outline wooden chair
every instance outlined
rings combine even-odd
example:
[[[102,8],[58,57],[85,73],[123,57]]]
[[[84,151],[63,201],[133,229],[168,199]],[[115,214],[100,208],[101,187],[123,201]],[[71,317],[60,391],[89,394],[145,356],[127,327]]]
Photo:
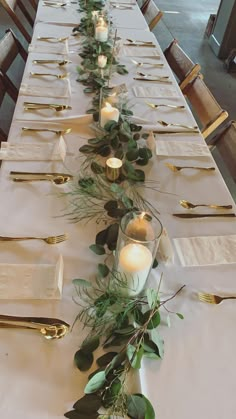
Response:
[[[228,117],[228,113],[224,110],[223,110],[210,91],[200,76],[197,76],[192,82],[188,84],[184,90],[184,93],[189,101],[194,114],[196,114],[197,119],[200,123],[201,127],[201,131],[205,139]]]
[[[14,34],[11,29],[8,29],[4,37],[0,41],[0,70],[3,74],[5,79],[5,83],[7,83],[7,88],[8,92],[14,101],[16,101],[18,96],[18,91],[16,87],[7,75],[7,72],[12,65],[14,61],[18,54],[19,54],[25,62],[27,58],[27,53],[17,38]]]
[[[192,81],[200,72],[201,68],[199,64],[195,64],[179,45],[177,40],[175,38],[167,48],[164,52],[164,54],[172,70],[178,78],[181,90],[184,90],[188,83]]]
[[[143,14],[149,26],[150,31],[152,31],[163,15],[163,14],[156,5],[153,0],[146,0],[141,8]]]
[[[15,102],[15,100],[12,96],[12,93],[11,88],[9,91],[9,86],[4,76],[0,70],[0,108],[2,108],[3,101],[5,97],[6,93],[8,93],[12,98]],[[1,127],[0,128],[0,142],[2,141],[6,141],[7,139],[7,135]]]
[[[214,156],[214,151],[216,150],[223,161],[234,181],[236,184],[236,121],[229,121],[208,143]]]
[[[33,28],[34,21],[33,19],[27,10],[24,3],[20,0],[0,0],[0,3],[11,18],[22,34],[29,43],[31,42],[31,37],[27,30],[26,30],[21,18],[16,12],[17,7],[20,7],[19,8],[32,28]]]

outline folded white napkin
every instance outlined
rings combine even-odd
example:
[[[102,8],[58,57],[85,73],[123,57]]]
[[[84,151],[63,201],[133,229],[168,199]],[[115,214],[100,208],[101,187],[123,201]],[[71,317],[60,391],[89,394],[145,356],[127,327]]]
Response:
[[[63,260],[61,255],[56,264],[8,264],[0,263],[0,299],[60,299],[62,294],[63,278]]]
[[[28,48],[28,52],[46,53],[59,54],[69,54],[68,41],[66,40],[62,42],[57,42],[48,40],[48,41],[43,40],[45,41],[35,40],[37,41],[32,44],[30,44]]]
[[[59,140],[55,143],[17,143],[1,142],[0,160],[57,160],[64,161],[66,154],[66,145],[62,135]]]
[[[30,84],[22,84],[20,88],[19,94],[27,96],[44,97],[67,98],[71,96],[70,81],[65,79],[55,80],[50,77],[46,78],[42,77],[39,82],[37,78],[37,85],[30,80]]]
[[[174,86],[154,85],[155,81],[151,86],[145,86],[147,87],[139,86],[134,86],[133,89],[134,95],[137,97],[144,97],[149,98],[147,97],[154,98],[168,98],[179,97],[179,93],[175,87]],[[142,83],[142,81],[139,82]]]
[[[137,57],[146,57],[151,58],[160,57],[160,54],[158,49],[150,47],[133,46],[129,47],[130,46],[124,46],[121,51],[120,54],[120,55]],[[154,59],[153,62],[155,63]],[[160,62],[160,60],[157,61]]]
[[[189,157],[187,156],[196,157],[207,156],[211,155],[211,154],[207,145],[200,144],[191,142],[176,141],[160,140],[158,139],[156,142],[156,154],[162,156],[184,156]]]
[[[236,235],[229,235],[225,236],[207,236],[199,237],[181,238],[177,238],[173,239],[174,244],[181,262],[182,266],[193,266],[212,265],[225,264],[236,263]]]

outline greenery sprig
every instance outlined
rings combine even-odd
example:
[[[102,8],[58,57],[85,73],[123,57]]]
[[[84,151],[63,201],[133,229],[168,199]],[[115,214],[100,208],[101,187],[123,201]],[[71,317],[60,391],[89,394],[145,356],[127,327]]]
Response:
[[[87,384],[84,390],[85,396],[74,404],[73,410],[64,414],[68,418],[80,419],[84,416],[98,418],[108,418],[116,416],[144,419],[155,419],[155,413],[150,401],[141,394],[129,394],[125,384],[127,376],[131,369],[138,370],[141,366],[142,358],[161,359],[164,353],[163,340],[157,330],[161,321],[161,307],[169,312],[166,304],[178,294],[185,287],[183,286],[172,296],[166,299],[160,299],[160,283],[158,290],[148,288],[143,295],[137,297],[129,295],[129,289],[125,275],[117,272],[111,272],[105,264],[99,264],[97,277],[94,284],[83,279],[77,279],[73,281],[80,298],[84,303],[77,318],[85,327],[90,328],[90,332],[75,355],[74,361],[79,371],[86,371],[90,369],[94,360],[94,352],[101,344],[103,349],[119,347],[119,351],[113,350],[105,353],[96,360],[97,369],[89,375]],[[182,314],[173,312],[182,320]],[[110,274],[110,279],[105,281],[102,280]],[[104,413],[99,413],[101,407],[105,409]]]

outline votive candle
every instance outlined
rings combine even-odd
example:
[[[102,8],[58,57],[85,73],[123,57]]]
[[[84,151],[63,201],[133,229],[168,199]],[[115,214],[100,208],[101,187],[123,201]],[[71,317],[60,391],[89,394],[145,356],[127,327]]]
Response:
[[[106,66],[107,62],[107,57],[104,55],[99,55],[98,58],[98,67],[100,68],[104,68]]]
[[[108,180],[113,181],[114,181],[119,178],[121,172],[122,164],[122,160],[114,157],[112,158],[107,159],[106,164],[106,176]]]

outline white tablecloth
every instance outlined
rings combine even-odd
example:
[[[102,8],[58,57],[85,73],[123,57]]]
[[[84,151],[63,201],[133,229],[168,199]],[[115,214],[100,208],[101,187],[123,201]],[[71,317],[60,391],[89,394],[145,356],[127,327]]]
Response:
[[[80,169],[81,160],[78,150],[90,135],[88,125],[78,124],[76,118],[84,114],[91,104],[91,95],[84,95],[82,85],[76,81],[77,75],[76,67],[80,62],[77,52],[79,45],[70,46],[70,38],[67,45],[75,51],[61,56],[73,62],[62,68],[45,67],[32,64],[33,59],[58,56],[48,53],[45,43],[45,55],[33,50],[29,55],[22,83],[30,84],[29,71],[68,72],[71,91],[70,98],[53,98],[53,80],[50,102],[68,104],[73,107],[71,111],[58,112],[30,113],[23,111],[23,101],[49,102],[49,98],[19,96],[12,126],[9,137],[10,142],[58,141],[55,134],[22,132],[22,127],[63,129],[71,127],[72,131],[64,136],[68,152],[65,162],[2,162],[0,180],[1,205],[0,209],[1,235],[38,235],[43,236],[68,233],[70,239],[54,247],[41,242],[0,243],[0,263],[55,263],[61,253],[65,262],[63,296],[60,301],[0,301],[1,313],[16,315],[35,315],[61,318],[72,324],[80,308],[71,300],[75,293],[71,282],[74,277],[87,278],[94,274],[99,258],[92,255],[88,248],[101,228],[92,223],[86,224],[70,224],[64,215],[69,209],[69,198],[59,192],[70,190],[69,184],[58,187],[48,182],[24,184],[16,184],[9,179],[9,172],[13,170],[26,171],[61,171],[76,174]],[[148,360],[144,362],[140,373],[141,389],[153,403],[158,419],[223,419],[235,419],[236,405],[234,397],[235,345],[234,321],[236,312],[235,301],[228,301],[218,306],[213,306],[202,303],[195,297],[198,291],[233,293],[235,289],[235,264],[192,268],[182,268],[174,249],[174,262],[167,264],[161,263],[156,271],[151,274],[149,283],[155,287],[163,271],[163,291],[166,296],[174,292],[184,283],[187,287],[168,307],[184,314],[185,320],[174,318],[170,329],[166,326],[164,312],[161,332],[165,340],[165,357],[159,362]],[[58,341],[47,341],[34,332],[0,329],[1,350],[0,355],[1,376],[0,381],[0,411],[2,419],[54,419],[63,418],[63,415],[82,394],[87,375],[78,371],[73,364],[73,357],[85,334],[78,323],[69,335]],[[223,218],[188,220],[174,218],[171,214],[181,210],[178,201],[183,198],[193,202],[233,204],[232,199],[217,168],[211,173],[190,170],[174,173],[166,167],[165,163],[215,166],[211,157],[158,157],[154,155],[147,171],[147,178],[159,182],[159,192],[150,192],[146,195],[160,212],[160,219],[167,230],[170,238],[210,235],[236,234],[236,220]],[[117,34],[125,40],[129,38],[155,41],[162,59],[155,61],[164,63],[163,69],[155,69],[155,75],[168,75],[177,93],[175,98],[142,99],[134,96],[133,87],[146,83],[133,80],[137,71],[154,72],[153,68],[137,67],[131,60],[144,61],[143,57],[124,57],[121,50],[120,62],[127,65],[130,73],[126,76],[113,75],[112,84],[126,83],[128,90],[127,100],[136,116],[145,120],[144,124],[161,129],[156,120],[193,125],[195,121],[153,35],[147,31],[119,29]],[[37,44],[37,36],[69,36],[71,29],[64,23],[72,25],[78,21],[72,5],[62,10],[43,7],[40,2],[32,45]],[[201,135],[161,135],[157,138],[204,144]],[[186,105],[186,110],[176,111],[165,108],[153,110],[146,104],[146,100],[157,104],[168,103]],[[129,28],[134,20],[128,17],[134,12],[116,10],[116,16],[126,16]],[[62,25],[48,25],[48,21]],[[145,29],[145,21],[139,26]]]

